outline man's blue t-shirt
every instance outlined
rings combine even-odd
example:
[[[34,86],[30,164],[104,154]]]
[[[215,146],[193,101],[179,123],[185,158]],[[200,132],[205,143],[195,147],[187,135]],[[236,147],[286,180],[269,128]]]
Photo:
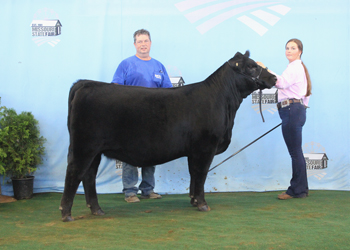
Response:
[[[147,87],[152,88],[169,88],[173,87],[170,80],[165,68],[160,62],[152,58],[151,60],[147,61],[141,60],[135,55],[122,61],[119,65],[115,73],[113,78],[112,83],[117,83],[121,85],[126,85]]]

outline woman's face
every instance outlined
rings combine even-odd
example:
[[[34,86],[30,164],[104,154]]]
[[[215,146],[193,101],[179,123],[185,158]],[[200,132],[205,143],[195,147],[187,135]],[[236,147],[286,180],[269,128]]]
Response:
[[[294,42],[292,41],[288,43],[287,44],[285,50],[285,54],[290,63],[296,60],[300,59],[301,53],[300,49],[299,51],[298,45]]]

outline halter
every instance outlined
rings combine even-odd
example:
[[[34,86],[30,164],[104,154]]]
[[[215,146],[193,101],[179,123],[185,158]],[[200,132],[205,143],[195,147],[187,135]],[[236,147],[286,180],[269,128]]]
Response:
[[[239,71],[235,71],[238,73],[249,78],[250,78],[257,84],[258,88],[262,85],[258,82],[258,81],[262,72],[263,68],[262,67],[258,65],[258,68],[260,68],[260,72],[259,72],[258,76],[255,77],[251,76],[250,76],[242,72]],[[234,68],[228,60],[227,62],[230,67],[231,68],[233,69]],[[236,63],[236,67],[238,67],[238,63]]]
[[[238,73],[246,77],[251,78],[258,87],[259,91],[259,108],[260,112],[263,122],[265,122],[262,111],[262,89],[260,88],[261,84],[259,83],[259,79],[263,69],[262,67],[258,65],[258,68],[260,68],[260,71],[257,77],[253,77],[248,75],[244,73],[239,71],[240,72],[235,71]],[[234,68],[228,60],[227,62],[231,69],[233,69]],[[238,63],[236,63],[237,68],[238,67]]]
[[[258,68],[260,68],[260,71],[257,77],[256,78],[252,77],[253,80],[254,78],[254,81],[260,80],[259,79],[262,72],[263,67],[262,69],[262,67],[258,65]]]

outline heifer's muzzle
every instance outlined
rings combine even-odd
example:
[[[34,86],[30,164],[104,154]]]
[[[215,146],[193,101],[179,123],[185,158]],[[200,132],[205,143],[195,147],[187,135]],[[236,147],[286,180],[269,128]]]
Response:
[[[258,65],[259,73],[256,77],[252,77],[252,78],[257,85],[257,88],[260,90],[267,88],[271,88],[273,86],[268,86],[265,81],[261,80],[260,77],[262,73],[264,70],[267,71],[267,69],[263,68],[262,67]],[[276,82],[277,79],[273,80]]]

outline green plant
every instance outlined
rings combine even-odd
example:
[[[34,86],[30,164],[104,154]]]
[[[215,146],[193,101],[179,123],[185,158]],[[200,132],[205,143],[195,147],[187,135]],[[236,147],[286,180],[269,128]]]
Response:
[[[40,130],[39,132],[38,122],[34,117],[31,112],[22,112],[21,114],[17,114],[15,110],[4,107],[0,107],[0,174],[8,176],[17,179],[24,178],[31,175],[36,171],[38,166],[42,163],[42,158],[45,149],[44,144],[46,140],[43,136],[40,136]]]

